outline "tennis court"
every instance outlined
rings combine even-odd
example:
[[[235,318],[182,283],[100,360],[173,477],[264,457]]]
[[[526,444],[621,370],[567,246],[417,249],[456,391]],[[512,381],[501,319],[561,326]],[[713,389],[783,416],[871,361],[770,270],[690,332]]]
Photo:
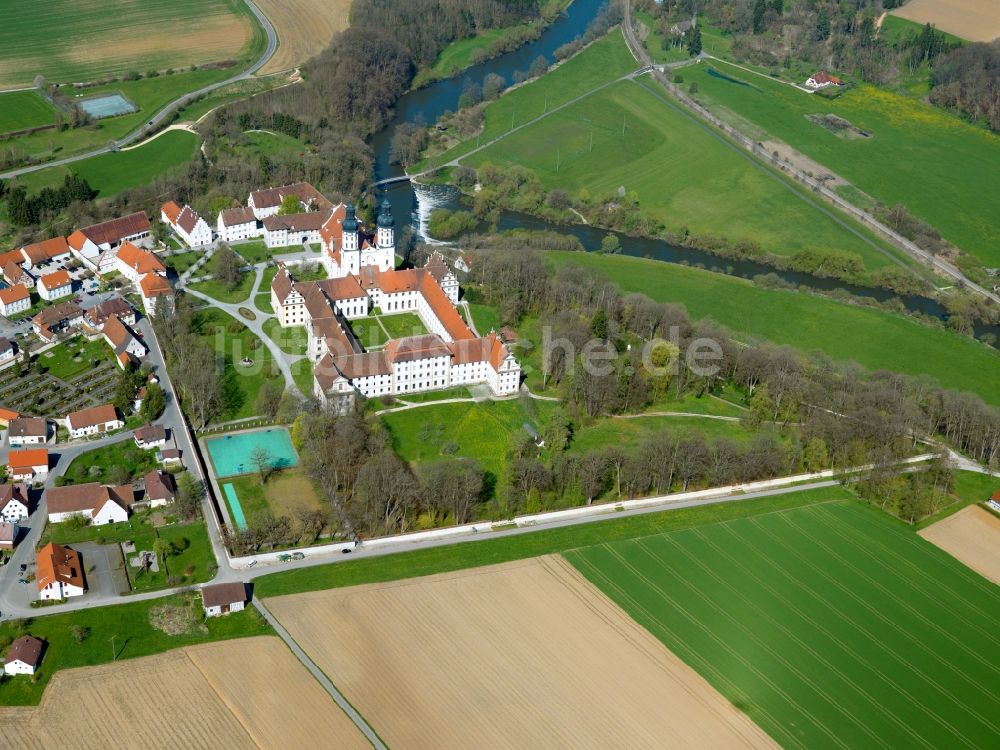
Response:
[[[82,100],[77,104],[86,114],[95,119],[101,119],[139,111],[135,105],[119,93]]]
[[[270,468],[277,470],[292,467],[298,465],[298,458],[293,446],[288,431],[282,428],[269,428],[267,429],[222,436],[206,440],[206,444],[217,478],[223,478],[256,472],[259,468],[254,462],[254,453],[260,449],[266,451]]]

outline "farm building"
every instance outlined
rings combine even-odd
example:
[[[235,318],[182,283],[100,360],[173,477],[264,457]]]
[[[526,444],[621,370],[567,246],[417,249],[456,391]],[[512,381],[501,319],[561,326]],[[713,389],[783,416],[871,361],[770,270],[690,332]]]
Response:
[[[119,246],[126,242],[141,245],[151,244],[151,225],[145,212],[138,212],[129,215],[78,230],[71,235],[67,240],[71,253],[92,270],[99,274],[103,274],[115,269],[115,262]]]
[[[43,641],[28,635],[23,635],[12,642],[5,657],[4,668],[4,673],[9,676],[20,675],[33,675],[40,664],[45,645]]]
[[[51,262],[61,263],[70,259],[71,255],[69,246],[66,237],[58,236],[39,243],[30,244],[21,248],[21,252],[29,268],[35,268]]]
[[[109,432],[122,428],[125,424],[118,414],[117,409],[111,403],[71,413],[67,417],[67,425],[72,439]]]
[[[19,527],[16,523],[4,522],[0,522],[0,550],[10,550],[14,549],[19,531]]]
[[[13,286],[2,289],[0,289],[0,314],[7,317],[26,311],[31,307],[31,296],[29,290],[22,282]]]
[[[50,488],[46,493],[48,520],[53,523],[63,522],[75,516],[81,516],[91,521],[94,526],[129,520],[129,510],[134,502],[134,492],[131,485],[115,486],[105,486],[95,482],[84,484]]]
[[[80,554],[71,548],[50,542],[38,551],[36,559],[36,583],[40,600],[58,600],[83,595],[86,589],[83,566]]]
[[[3,522],[16,523],[28,517],[30,508],[29,492],[26,483],[5,483],[0,486],[0,518]]]
[[[202,587],[203,609],[207,617],[214,617],[240,611],[244,609],[247,598],[246,585],[242,582],[232,582],[219,584],[209,585]]]
[[[829,75],[824,71],[819,71],[805,81],[805,85],[810,88],[815,89],[819,89],[831,86],[843,86],[844,82],[839,78]]]
[[[212,243],[212,233],[208,223],[193,210],[190,206],[186,205],[182,208],[174,201],[169,201],[161,207],[161,220],[170,227],[179,238],[190,247],[195,247]]]
[[[37,480],[43,480],[48,476],[49,462],[49,455],[47,449],[43,448],[11,450],[8,455],[8,477],[15,482],[33,482]]]
[[[43,418],[18,417],[10,421],[8,427],[8,439],[11,447],[20,447],[28,445],[43,445],[47,442],[48,434],[48,427],[47,420]]]
[[[72,294],[72,280],[68,272],[60,269],[52,273],[41,276],[38,282],[38,292],[40,297],[45,300],[50,302],[55,300]]]

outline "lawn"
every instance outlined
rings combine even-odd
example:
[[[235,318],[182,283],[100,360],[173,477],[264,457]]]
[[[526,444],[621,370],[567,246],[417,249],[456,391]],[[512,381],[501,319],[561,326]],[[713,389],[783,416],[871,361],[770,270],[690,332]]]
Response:
[[[182,274],[206,254],[202,251],[188,251],[171,255],[165,258],[166,264],[173,269],[178,276]]]
[[[945,238],[978,258],[987,266],[1000,266],[1000,227],[994,219],[1000,212],[1000,170],[996,169],[996,155],[1000,149],[1000,136],[913,97],[908,97],[858,82],[836,99],[815,96],[714,61],[684,70],[685,82],[698,84],[698,99],[725,118],[727,109],[777,139],[787,143],[888,205],[903,203],[915,215],[937,228]],[[806,115],[832,113],[873,134],[870,138],[843,138],[808,120]],[[725,75],[752,84],[745,87],[708,74],[713,67]]]
[[[485,336],[492,330],[498,330],[501,326],[497,308],[481,304],[471,303],[468,305],[475,327],[481,336]]]
[[[257,276],[251,271],[243,271],[235,288],[230,288],[213,279],[198,282],[189,285],[189,288],[225,303],[235,304],[246,301],[251,295]],[[202,269],[207,274],[212,274],[211,261]]]
[[[230,245],[235,252],[236,252],[251,266],[269,259],[272,253],[266,246],[262,240],[257,240]]]
[[[28,84],[38,75],[60,82],[89,81],[134,70],[141,72],[249,57],[256,53],[261,41],[251,15],[234,0],[146,0],[142,3],[125,0],[75,0],[71,2],[9,4],[5,9],[3,27],[0,31],[0,71],[0,85]],[[141,45],[125,42],[140,39]]]
[[[844,488],[832,487],[817,490],[795,491],[770,497],[734,502],[725,502],[624,517],[612,516],[605,520],[489,539],[479,539],[474,543],[456,543],[439,547],[272,574],[255,579],[255,594],[266,597],[324,589],[388,581],[501,563],[593,545],[647,536],[677,529],[683,529],[849,497],[853,497]]]
[[[267,314],[274,314],[274,310],[271,301],[271,296],[269,292],[267,293],[260,293],[255,295],[254,302],[255,307],[260,311]]]
[[[36,90],[32,89],[4,93],[0,93],[0,134],[51,124],[55,121],[55,110],[51,103]]]
[[[385,414],[382,418],[391,434],[394,448],[400,457],[412,463],[439,460],[449,457],[466,457],[478,460],[484,469],[498,480],[504,476],[508,453],[515,438],[524,433],[524,423],[532,423],[536,429],[540,429],[539,418],[526,409],[543,414],[553,407],[547,402],[532,403],[527,407],[519,400],[514,401],[440,404]]]
[[[271,340],[275,342],[283,352],[295,355],[303,355],[307,354],[308,336],[304,326],[297,326],[282,328],[277,318],[270,318],[263,325],[264,330]]]
[[[66,469],[64,476],[67,484],[77,484],[97,481],[106,484],[119,483],[112,479],[112,469],[123,469],[129,474],[131,479],[137,478],[158,467],[155,457],[156,450],[143,450],[136,447],[133,441],[126,441],[95,449],[77,456]]]
[[[874,509],[843,500],[566,552],[566,556],[581,572],[785,748],[994,746],[999,732],[994,720],[1000,700],[990,688],[1000,668],[994,632],[1000,621],[1000,596],[995,587],[944,553]]]
[[[72,172],[85,179],[99,193],[99,197],[108,198],[128,189],[152,183],[157,177],[178,172],[188,163],[197,150],[199,142],[198,136],[190,132],[177,130],[167,132],[143,145],[120,151],[102,154],[75,162],[71,165],[46,168],[17,178],[19,183],[25,185],[31,192],[61,184],[66,174]]]
[[[414,313],[405,312],[400,314],[384,315],[380,316],[379,320],[387,333],[390,339],[394,339],[420,335],[429,333],[418,315]]]
[[[37,360],[48,373],[63,380],[69,380],[93,368],[96,362],[110,359],[111,351],[103,338],[92,341],[88,341],[79,336],[37,356]]]
[[[665,63],[681,61],[689,58],[686,41],[678,45],[673,44],[674,38],[661,36],[655,32],[655,19],[647,12],[636,10],[635,15],[636,19],[647,29],[647,35],[643,43],[654,63]]]
[[[835,360],[852,360],[871,370],[887,369],[915,376],[927,374],[947,388],[976,392],[988,402],[1000,406],[1000,380],[995,376],[1000,366],[1000,354],[975,340],[946,330],[925,326],[906,317],[874,309],[852,306],[798,292],[762,290],[744,279],[652,260],[584,253],[552,252],[546,255],[552,264],[572,264],[593,269],[617,284],[624,292],[641,292],[658,301],[682,303],[694,319],[710,318],[726,326],[746,340],[763,339],[809,351],[820,350]]]
[[[0,685],[0,705],[34,705],[38,703],[49,680],[57,670],[102,664],[112,661],[112,656],[118,659],[128,659],[162,652],[175,648],[204,642],[273,633],[271,629],[253,607],[241,612],[218,618],[210,618],[205,621],[206,631],[169,636],[151,626],[148,619],[150,609],[170,600],[158,599],[35,617],[25,623],[24,631],[47,642],[47,647],[36,681],[26,677],[4,680]],[[8,621],[0,625],[0,640],[9,641],[21,632],[17,628],[17,621]],[[86,638],[78,643],[72,633],[73,625],[86,629]],[[192,605],[200,615],[200,597],[195,596]]]
[[[224,421],[256,416],[256,400],[258,392],[265,381],[272,380],[283,383],[283,379],[270,351],[257,336],[243,324],[220,310],[209,308],[198,311],[196,322],[198,333],[212,344],[216,350],[222,355],[225,369],[222,377],[222,391],[223,411],[218,421]],[[239,364],[244,357],[251,359],[254,363],[248,367]]]
[[[224,480],[234,485],[241,506],[247,519],[252,522],[254,514],[269,511],[276,517],[287,516],[295,522],[304,510],[328,510],[328,505],[322,499],[315,487],[300,468],[289,468],[281,471],[270,477],[267,483],[262,486],[258,475],[251,474]]]
[[[159,527],[157,531],[159,537],[171,545],[171,551],[166,560],[169,576],[181,578],[180,586],[209,581],[214,575],[218,567],[204,522],[199,522],[184,524],[175,524]]]
[[[711,439],[724,437],[739,441],[750,440],[755,433],[736,422],[707,418],[679,416],[654,416],[650,415],[630,418],[606,418],[581,428],[574,434],[571,448],[572,452],[581,453],[610,446],[620,447],[628,451],[636,447],[653,432],[666,431],[683,434],[700,433]]]
[[[304,396],[311,396],[314,392],[314,386],[313,367],[312,363],[309,359],[305,358],[292,363],[291,367],[293,380]]]
[[[355,336],[364,348],[367,349],[383,346],[387,343],[388,337],[385,332],[379,324],[378,319],[374,317],[368,317],[348,321]]]
[[[895,257],[843,218],[818,209],[814,202],[728,144],[677,107],[668,105],[638,83],[626,80],[613,85],[506,138],[462,161],[475,168],[487,163],[503,166],[521,165],[535,172],[547,189],[562,188],[575,195],[584,190],[597,200],[622,189],[636,193],[641,211],[656,218],[672,231],[727,238],[732,243],[747,239],[780,256],[806,251],[839,251],[858,255],[869,270],[892,264]]]

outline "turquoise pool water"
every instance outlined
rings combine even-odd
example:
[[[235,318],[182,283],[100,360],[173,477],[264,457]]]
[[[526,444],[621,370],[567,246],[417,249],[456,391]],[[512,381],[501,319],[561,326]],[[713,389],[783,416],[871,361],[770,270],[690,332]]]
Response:
[[[248,527],[244,513],[233,484],[227,482],[223,487],[234,523],[236,524],[237,528],[242,530]]]
[[[224,436],[208,439],[206,443],[217,477],[222,478],[257,472],[258,468],[252,461],[252,454],[256,449],[262,448],[268,452],[272,468],[279,469],[298,465],[298,458],[290,439],[289,433],[284,428],[270,428],[256,431]]]

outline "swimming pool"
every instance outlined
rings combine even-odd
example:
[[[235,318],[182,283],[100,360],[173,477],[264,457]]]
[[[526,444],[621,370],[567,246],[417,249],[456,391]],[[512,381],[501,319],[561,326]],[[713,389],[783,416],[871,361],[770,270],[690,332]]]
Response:
[[[100,119],[135,112],[139,110],[135,105],[119,93],[115,93],[82,100],[78,102],[78,106],[88,115],[95,119]]]
[[[262,448],[267,452],[271,468],[278,469],[286,468],[298,465],[298,457],[292,445],[288,431],[282,428],[267,429],[207,439],[206,444],[217,477],[222,478],[257,472],[258,468],[253,461],[253,451]]]
[[[223,487],[228,503],[232,518],[238,529],[246,529],[248,526],[244,513],[234,486],[230,483],[225,483]]]

